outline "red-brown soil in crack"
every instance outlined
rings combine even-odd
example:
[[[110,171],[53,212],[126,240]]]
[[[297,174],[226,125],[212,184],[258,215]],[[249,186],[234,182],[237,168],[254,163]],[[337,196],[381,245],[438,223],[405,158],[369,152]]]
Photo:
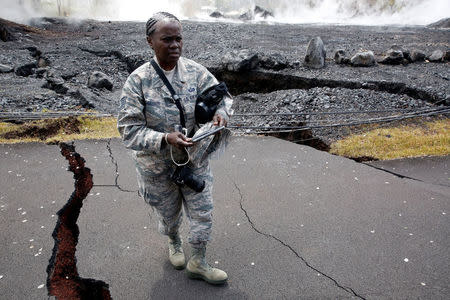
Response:
[[[51,137],[57,135],[62,129],[65,134],[69,134],[80,133],[80,127],[81,123],[76,117],[70,116],[72,117],[53,119],[48,119],[36,122],[26,123],[22,124],[20,127],[13,131],[7,132],[1,135],[0,134],[0,138],[10,139],[31,138],[39,138],[41,141]]]
[[[69,162],[69,171],[74,172],[75,185],[75,189],[66,205],[58,212],[58,220],[53,235],[55,242],[52,256],[49,262],[47,269],[48,276],[47,281],[47,287],[49,295],[54,296],[58,299],[111,299],[108,283],[91,279],[80,278],[77,269],[77,260],[75,254],[78,241],[79,231],[77,224],[77,220],[84,200],[87,196],[93,185],[93,177],[89,168],[85,168],[85,160],[79,154],[75,152],[75,147],[72,145],[60,143],[61,153]]]

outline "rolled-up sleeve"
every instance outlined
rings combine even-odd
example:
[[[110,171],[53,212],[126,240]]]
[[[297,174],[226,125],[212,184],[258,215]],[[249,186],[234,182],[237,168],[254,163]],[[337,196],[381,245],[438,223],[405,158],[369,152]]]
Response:
[[[142,90],[142,82],[138,76],[131,74],[128,78],[123,88],[120,101],[117,126],[124,143],[127,148],[138,151],[149,150],[156,153],[161,150],[161,144],[164,134],[148,127],[145,114],[145,102]]]

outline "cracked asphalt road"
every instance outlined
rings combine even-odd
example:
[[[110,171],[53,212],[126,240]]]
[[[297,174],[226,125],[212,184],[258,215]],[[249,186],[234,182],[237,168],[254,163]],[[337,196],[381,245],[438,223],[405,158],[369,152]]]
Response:
[[[211,262],[230,273],[230,281],[226,286],[216,287],[188,279],[183,272],[174,270],[167,260],[166,239],[155,231],[156,220],[151,211],[138,196],[134,164],[119,140],[75,141],[76,150],[85,160],[93,175],[94,185],[84,203],[77,223],[80,231],[76,254],[80,277],[104,281],[108,285],[113,299],[196,299],[200,298],[263,299],[384,298],[407,299],[414,298],[449,299],[450,228],[448,219],[450,194],[447,165],[449,158],[380,163],[374,166],[420,180],[402,178],[367,165],[274,138],[264,137],[234,137],[222,160],[212,161],[215,178],[214,197],[215,205],[213,238],[207,254]],[[5,299],[47,299],[46,270],[54,243],[51,235],[56,223],[56,212],[67,202],[74,187],[73,174],[67,171],[67,162],[59,152],[59,147],[39,144],[0,145],[0,223],[1,227],[0,288]],[[187,235],[184,225],[183,236]]]

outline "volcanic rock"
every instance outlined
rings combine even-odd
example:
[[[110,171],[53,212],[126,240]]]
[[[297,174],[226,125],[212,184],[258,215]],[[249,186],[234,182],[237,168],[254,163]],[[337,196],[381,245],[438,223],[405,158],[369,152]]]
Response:
[[[46,67],[42,68],[38,68],[35,70],[35,74],[37,78],[43,78],[45,74],[48,74],[48,68],[44,68]]]
[[[217,11],[215,11],[209,15],[210,17],[217,18],[223,18],[224,16],[221,12]]]
[[[2,23],[3,19],[0,19],[0,34],[0,39],[5,42],[11,41],[15,41],[17,39],[7,25],[3,22]]]
[[[444,59],[446,61],[450,61],[450,50],[448,50],[445,52]]]
[[[102,89],[100,88],[105,88],[109,90],[112,90],[113,86],[112,80],[105,74],[99,71],[95,71],[93,72],[92,72],[88,79],[88,86],[92,88],[97,88]]]
[[[0,64],[0,73],[9,73],[13,71],[14,70],[13,67],[6,65]]]
[[[301,65],[306,53],[306,45],[310,38],[320,36],[329,49],[346,49],[348,57],[353,56],[357,51],[351,49],[369,49],[376,53],[385,53],[395,43],[409,49],[419,49],[429,55],[436,49],[447,50],[448,34],[447,30],[432,30],[421,27],[389,27],[388,31],[383,27],[311,25],[257,24],[188,21],[183,24],[186,43],[184,49],[184,56],[206,66],[218,80],[226,82],[234,96],[244,93],[256,93],[255,98],[262,99],[259,103],[262,109],[271,103],[265,94],[280,90],[282,94],[287,89],[310,89],[317,94],[306,94],[305,105],[317,103],[317,107],[341,110],[340,94],[351,97],[354,103],[344,109],[370,110],[375,102],[377,108],[392,103],[392,108],[406,108],[414,101],[423,100],[441,104],[450,96],[447,71],[448,65],[435,63],[425,64],[411,64],[407,68],[385,67],[368,69],[343,67],[334,63],[327,65],[326,69],[311,69],[306,71]],[[79,23],[69,22],[65,24],[47,23],[39,28],[25,28],[21,31],[11,27],[12,32],[16,33],[20,41],[1,43],[0,63],[15,67],[36,61],[25,47],[31,45],[41,50],[43,55],[51,60],[51,67],[41,75],[46,79],[53,72],[55,77],[63,77],[70,90],[81,90],[86,99],[85,106],[95,105],[95,109],[101,112],[116,113],[120,90],[130,71],[134,70],[133,57],[138,65],[152,55],[140,29],[145,24],[132,22],[99,22],[91,20],[84,20]],[[1,95],[0,104],[2,110],[12,111],[29,109],[36,110],[78,109],[82,99],[75,99],[69,90],[63,98],[53,90],[41,88],[43,79],[38,78],[40,70],[36,68],[35,75],[24,77],[13,74],[0,74]],[[264,68],[279,68],[261,56],[257,66],[253,65],[250,69],[257,68],[258,72],[239,73],[227,72],[221,65],[224,54],[233,50],[238,51],[242,49],[249,49],[260,56],[278,53],[289,61],[288,69],[278,71]],[[112,92],[105,89],[89,89],[86,83],[91,72],[96,70],[104,72],[112,78],[114,87]],[[303,101],[279,107],[281,113],[286,106],[292,112],[304,111]],[[81,48],[91,48],[107,50],[104,54],[89,55]],[[382,101],[380,92],[394,92],[394,96]],[[356,96],[354,88],[363,88],[371,93],[361,92],[364,97]],[[398,100],[405,95],[412,97],[403,103]],[[43,95],[44,100],[34,100],[34,95]],[[328,90],[311,88],[325,86],[333,87]],[[88,31],[92,24],[96,26],[96,30]],[[338,87],[351,89],[344,93]],[[369,96],[374,102],[368,102]]]
[[[347,54],[344,49],[340,49],[335,52],[334,59],[336,64],[348,64],[350,63],[350,59],[347,55]]]
[[[255,19],[255,16],[261,17],[265,19],[269,17],[273,17],[273,13],[259,6],[255,6],[255,8],[244,13],[239,16],[239,19],[245,21],[250,21]]]
[[[352,66],[357,67],[370,67],[375,65],[375,57],[373,52],[371,51],[362,51],[357,53],[351,58],[350,62]]]
[[[247,11],[249,12],[244,13],[239,16],[239,19],[243,21],[249,21],[254,19],[254,16],[252,12],[251,11]]]
[[[420,61],[424,61],[426,57],[425,53],[419,50],[413,50],[411,53],[411,61],[414,62]]]
[[[61,77],[65,80],[66,80],[66,81],[71,79],[77,76],[78,76],[79,72],[75,70],[66,70],[65,72],[61,73]]]
[[[390,49],[386,54],[386,56],[381,60],[378,62],[384,64],[397,65],[401,64],[403,62],[404,58],[403,52],[400,50],[394,49]]]
[[[30,51],[30,55],[34,58],[36,59],[37,65],[38,67],[42,68],[46,67],[50,65],[50,60],[42,55],[42,51],[38,49],[38,48],[34,46],[30,46],[30,47],[25,48]]]
[[[29,50],[31,56],[35,58],[39,58],[42,54],[42,51],[37,48],[38,47],[32,46],[30,46],[25,49]]]
[[[39,60],[38,58],[37,63],[38,67],[42,68],[47,67],[50,65],[50,60],[48,58],[44,57],[39,57]]]
[[[93,94],[87,91],[83,91],[79,89],[75,90],[77,91],[69,91],[69,95],[74,98],[79,100],[80,101],[79,104],[80,105],[84,108],[90,109],[95,108],[95,106],[89,99],[93,98]]]
[[[258,65],[259,61],[258,54],[251,51],[247,49],[241,50],[235,50],[227,53],[223,56],[222,61],[222,66],[226,69],[230,71],[240,72],[245,71],[249,71],[255,69]]]
[[[293,61],[289,63],[289,67],[294,68],[292,69],[297,69],[301,67],[301,62],[300,60],[297,60]]]
[[[318,69],[323,68],[325,65],[326,52],[324,46],[322,39],[320,37],[316,37],[316,38],[311,39],[309,43],[308,43],[306,55],[304,61],[304,66],[311,68]]]
[[[20,66],[15,69],[15,73],[16,75],[26,77],[31,75],[34,74],[35,70],[37,67],[36,63],[34,62],[32,63],[28,63]]]
[[[265,19],[269,17],[274,17],[273,13],[259,6],[255,6],[254,11],[255,14]]]
[[[123,60],[126,63],[128,72],[131,73],[136,69],[142,65],[147,61],[145,56],[140,54],[132,54],[124,57]]]
[[[444,18],[434,23],[427,25],[427,27],[432,28],[450,28],[450,18]]]
[[[45,79],[47,80],[46,81],[42,86],[43,88],[47,88],[55,91],[56,93],[61,94],[66,94],[68,90],[68,88],[64,85],[65,81],[62,78],[58,77],[49,77]]]
[[[444,52],[440,50],[436,50],[429,56],[428,60],[432,62],[442,62],[444,59]]]
[[[286,58],[287,57],[285,57],[278,53],[268,55],[262,54],[259,55],[259,63],[262,68],[266,69],[279,70],[287,68],[289,64]]]
[[[403,55],[404,58],[410,62],[411,61],[411,57],[410,52],[409,50],[403,48],[403,47],[396,45],[394,45],[390,48],[393,50],[395,50],[402,51]]]

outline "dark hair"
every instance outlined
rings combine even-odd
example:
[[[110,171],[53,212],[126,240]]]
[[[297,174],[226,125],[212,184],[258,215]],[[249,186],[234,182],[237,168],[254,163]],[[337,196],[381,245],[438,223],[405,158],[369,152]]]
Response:
[[[146,24],[146,34],[148,37],[152,35],[156,29],[156,26],[157,22],[162,21],[160,20],[167,19],[172,20],[181,23],[177,17],[167,12],[157,12],[150,18],[148,20]]]

